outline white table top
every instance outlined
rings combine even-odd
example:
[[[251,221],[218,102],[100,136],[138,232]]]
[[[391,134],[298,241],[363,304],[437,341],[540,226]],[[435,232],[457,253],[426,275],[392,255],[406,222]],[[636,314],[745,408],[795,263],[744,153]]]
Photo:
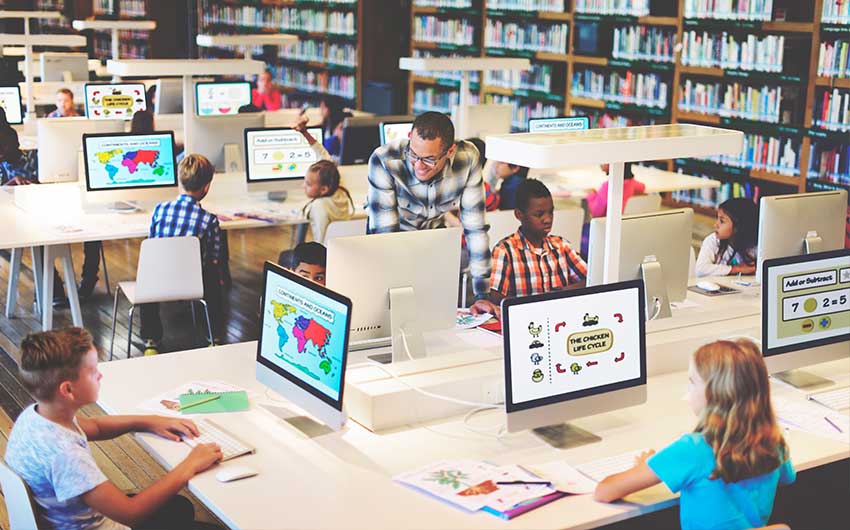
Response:
[[[72,27],[79,31],[91,29],[98,30],[109,30],[113,29],[124,30],[152,30],[156,28],[156,22],[152,20],[73,20]]]
[[[109,73],[123,77],[130,76],[183,76],[260,74],[265,68],[265,64],[261,61],[241,59],[122,59],[116,61],[111,59],[107,63],[107,69]]]
[[[235,528],[321,528],[372,529],[589,528],[622,520],[674,505],[676,499],[662,484],[626,498],[629,502],[598,504],[588,495],[566,497],[507,522],[482,512],[470,514],[393,482],[391,476],[443,459],[484,459],[497,463],[535,464],[563,458],[572,465],[640,448],[660,448],[692,429],[696,421],[683,397],[688,382],[685,372],[650,378],[647,404],[573,422],[603,437],[602,442],[564,451],[553,449],[526,432],[499,437],[474,432],[458,418],[375,434],[350,421],[343,431],[311,439],[255,403],[249,412],[213,415],[216,422],[255,446],[258,452],[221,465],[246,465],[259,470],[259,476],[223,485],[214,479],[215,469],[198,475],[189,484],[189,489],[227,524]],[[110,414],[139,413],[138,404],[193,379],[220,379],[259,393],[259,402],[298,410],[258,385],[254,376],[256,342],[100,364],[103,377],[98,403]],[[850,457],[850,445],[797,431],[785,433],[796,469],[803,470]],[[147,435],[137,435],[144,446],[169,469],[189,453],[188,446]],[[475,430],[493,430],[505,421],[502,411],[489,411],[469,420]],[[809,370],[846,383],[850,377],[846,361],[816,366]],[[773,394],[804,399],[796,390],[776,384]]]
[[[298,43],[298,35],[278,33],[280,34],[262,34],[240,35],[214,35],[200,34],[196,36],[196,44],[203,47],[220,46],[241,46],[274,45],[282,46]]]
[[[554,197],[567,197],[584,198],[590,190],[598,190],[609,177],[598,165],[558,170],[531,170],[529,176],[539,179],[548,185]],[[719,187],[722,183],[717,180],[699,177],[652,168],[633,165],[632,169],[636,179],[646,186],[645,193],[658,193]]]
[[[86,46],[87,41],[85,37],[80,35],[44,34],[32,34],[28,36],[21,34],[0,34],[0,46],[9,45],[55,46],[60,47],[79,47]]]
[[[530,60],[525,58],[479,57],[466,58],[462,57],[450,58],[433,58],[403,57],[398,60],[400,70],[423,71],[475,71],[498,70],[526,70],[530,68]]]

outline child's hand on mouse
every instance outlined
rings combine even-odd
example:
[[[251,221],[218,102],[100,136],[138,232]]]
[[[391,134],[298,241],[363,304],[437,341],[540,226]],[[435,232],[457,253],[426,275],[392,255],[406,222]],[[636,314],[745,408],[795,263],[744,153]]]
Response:
[[[744,274],[746,275],[755,274],[756,270],[756,266],[753,264],[744,264],[740,265],[734,265],[731,267],[730,274]]]
[[[194,475],[208,469],[221,460],[223,456],[222,451],[219,445],[212,443],[207,444],[200,444],[193,448],[189,455],[184,459],[183,463],[190,472]]]

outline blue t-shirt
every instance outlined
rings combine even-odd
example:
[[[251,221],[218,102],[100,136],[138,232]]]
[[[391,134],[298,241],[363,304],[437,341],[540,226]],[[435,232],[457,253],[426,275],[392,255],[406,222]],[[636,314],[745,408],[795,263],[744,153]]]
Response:
[[[778,468],[768,473],[733,483],[727,483],[720,479],[708,479],[716,466],[714,451],[700,433],[688,433],[648,459],[647,464],[665,485],[674,493],[680,492],[680,521],[682,530],[710,529],[717,530],[732,530],[753,528],[766,525],[773,508],[775,493],[779,484],[791,484],[797,475],[789,460],[785,460]]]
[[[519,185],[525,180],[525,177],[515,174],[505,178],[501,185],[499,193],[500,197],[499,206],[499,210],[511,210],[516,208],[517,200],[517,193]]]
[[[94,459],[86,438],[75,421],[76,432],[47,419],[37,413],[33,404],[23,410],[15,422],[8,441],[4,460],[30,487],[36,504],[39,528],[71,530],[129,530],[124,526],[97,512],[84,503],[82,496],[107,480]]]

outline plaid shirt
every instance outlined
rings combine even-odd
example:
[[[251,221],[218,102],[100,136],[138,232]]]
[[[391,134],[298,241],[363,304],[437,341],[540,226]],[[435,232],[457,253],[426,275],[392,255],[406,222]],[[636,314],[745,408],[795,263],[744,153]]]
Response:
[[[420,182],[415,176],[412,166],[405,156],[407,139],[380,146],[372,155],[369,162],[369,189],[367,203],[369,233],[381,233],[445,227],[444,215],[448,212],[459,208],[461,221],[470,255],[470,270],[473,280],[473,290],[478,299],[488,293],[490,273],[490,261],[489,240],[484,222],[485,196],[479,161],[479,153],[473,144],[463,141],[458,142],[455,154],[446,164],[442,172],[427,182]]]
[[[160,203],[156,206],[152,216],[149,234],[149,238],[164,237],[195,236],[200,239],[203,263],[209,263],[214,260],[221,260],[222,256],[221,233],[218,219],[215,215],[204,210],[196,199],[186,194],[181,194],[175,201]]]
[[[585,263],[564,238],[550,235],[545,238],[541,249],[536,249],[531,246],[520,230],[514,234],[505,238],[494,247],[492,256],[493,272],[491,279],[491,290],[497,291],[506,297],[540,294],[560,289],[571,283],[576,283],[585,279],[587,272]]]

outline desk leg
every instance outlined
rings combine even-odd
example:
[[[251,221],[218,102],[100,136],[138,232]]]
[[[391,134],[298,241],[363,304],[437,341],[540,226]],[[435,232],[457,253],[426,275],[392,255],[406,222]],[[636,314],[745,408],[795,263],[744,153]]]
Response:
[[[43,286],[43,247],[31,247],[31,252],[33,279],[35,296],[34,307],[34,312],[38,314],[42,314],[44,305]]]
[[[77,287],[76,278],[72,258],[70,245],[61,245],[61,251],[60,260],[63,266],[63,275],[65,279],[65,290],[69,300],[69,304],[72,316],[72,321],[74,326],[83,327],[83,323]]]
[[[53,321],[53,307],[50,299],[46,297],[46,293],[53,294],[54,282],[53,267],[55,246],[45,246],[43,254],[42,281],[43,288],[42,289],[41,307],[42,319],[42,330],[45,331],[52,329]]]
[[[8,283],[5,316],[9,319],[13,318],[17,299],[17,295],[18,283],[21,266],[22,250],[24,249],[18,248],[11,249],[9,278]]]
[[[63,264],[64,281],[72,315],[72,321],[75,326],[83,326],[76,284],[76,279],[71,256],[70,245],[64,244],[62,245],[51,245],[45,246],[43,268],[43,288],[42,329],[46,331],[53,328],[53,312],[52,305],[47,298],[47,293],[53,293],[53,264],[58,257]]]

